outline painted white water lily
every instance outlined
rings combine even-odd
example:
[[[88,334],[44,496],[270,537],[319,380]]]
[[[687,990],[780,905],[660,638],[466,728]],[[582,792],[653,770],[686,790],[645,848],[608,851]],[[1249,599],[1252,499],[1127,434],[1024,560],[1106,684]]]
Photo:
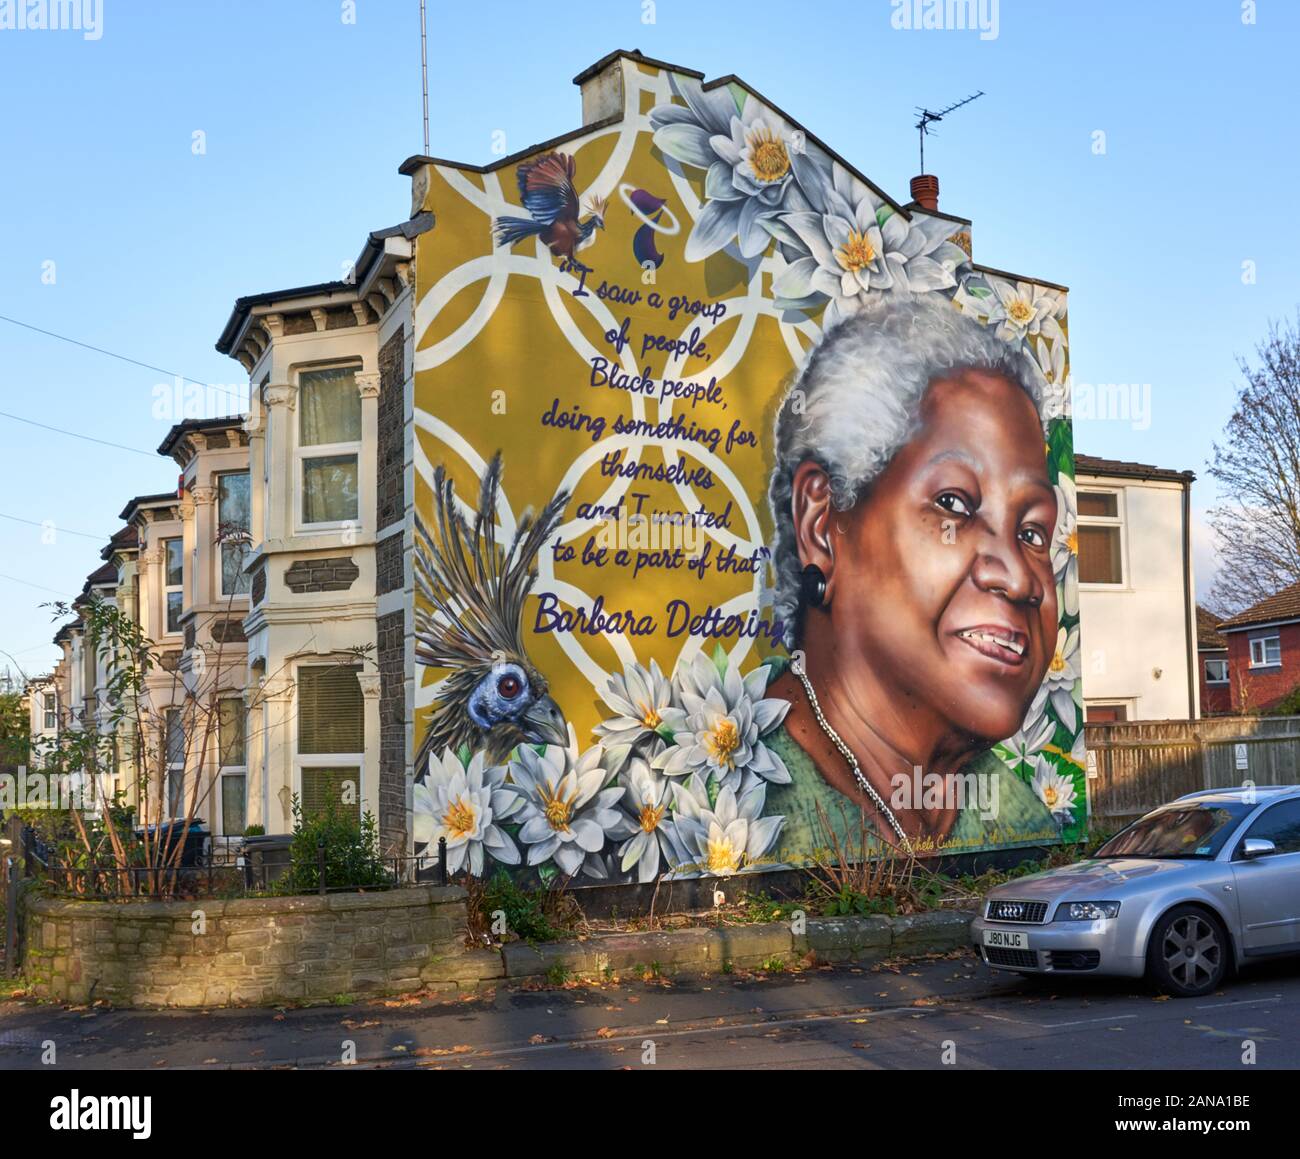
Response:
[[[1057,521],[1052,540],[1051,559],[1058,590],[1058,602],[1067,615],[1078,615],[1078,559],[1077,492],[1076,483],[1068,476],[1062,473],[1055,487],[1057,503]]]
[[[1063,340],[1048,342],[1040,335],[1027,348],[1032,357],[1027,359],[1030,371],[1044,400],[1043,408],[1045,417],[1049,419],[1065,417],[1071,413],[1070,390],[1066,372],[1065,345]]]
[[[1043,682],[1031,708],[1031,713],[1039,710],[1044,699],[1050,703],[1057,716],[1067,729],[1073,732],[1077,725],[1079,708],[1077,687],[1080,675],[1080,638],[1078,625],[1068,630],[1063,627],[1059,629],[1056,645]]]
[[[652,766],[672,778],[700,772],[737,791],[746,772],[776,784],[790,784],[791,777],[782,759],[760,739],[779,725],[789,710],[789,701],[765,697],[769,669],[759,666],[742,679],[732,661],[725,659],[725,670],[704,654],[698,653],[691,665],[678,668],[679,697],[686,712],[686,724],[675,734],[675,743],[653,758]]]
[[[1081,728],[1075,738],[1069,755],[1071,760],[1082,769],[1086,769],[1087,751],[1085,731]]]
[[[607,755],[605,763],[609,771],[618,771],[635,746],[645,746],[655,738],[672,735],[685,726],[686,712],[677,704],[672,683],[663,674],[656,661],[652,659],[648,669],[638,664],[631,664],[622,675],[612,674],[601,696],[606,705],[616,714],[597,726],[593,731],[601,740]]]
[[[639,757],[632,757],[618,779],[624,793],[618,803],[625,816],[625,830],[632,833],[619,847],[621,873],[635,870],[639,883],[653,881],[659,874],[661,861],[673,858],[675,834],[669,810],[673,802],[672,781],[651,768],[647,761]]]
[[[729,876],[774,868],[767,856],[775,845],[784,822],[784,816],[761,817],[765,801],[766,785],[755,777],[746,779],[739,794],[728,785],[719,790],[715,804],[710,804],[706,779],[695,773],[685,783],[674,783],[674,829],[683,859],[672,864],[668,879],[708,876]]]
[[[414,785],[414,840],[435,851],[440,838],[446,837],[448,872],[455,874],[466,868],[476,877],[482,875],[485,850],[494,860],[510,865],[520,864],[520,852],[512,840],[496,823],[514,817],[523,803],[520,797],[505,785],[505,768],[497,766],[486,768],[483,752],[474,753],[467,768],[449,747],[441,756],[431,755],[425,780]]]
[[[518,839],[528,847],[527,864],[532,867],[553,858],[557,867],[570,877],[582,870],[587,855],[601,852],[610,834],[621,829],[621,817],[614,807],[625,790],[618,786],[603,788],[609,773],[601,766],[602,748],[598,744],[576,758],[571,750],[555,745],[547,746],[541,755],[532,746],[520,745],[509,765],[511,781],[523,801],[517,819],[522,823]]]
[[[996,326],[998,336],[1007,341],[1020,341],[1041,335],[1056,342],[1064,338],[1058,320],[1064,313],[1064,300],[1060,292],[1028,282],[1020,281],[1013,282],[988,274],[987,281],[993,292],[993,299],[989,301],[988,323]]]
[[[1016,734],[1002,743],[998,748],[999,754],[1008,767],[1014,770],[1024,763],[1033,764],[1035,759],[1051,741],[1056,729],[1055,722],[1041,710],[1027,719]]]
[[[777,305],[801,305],[819,295],[830,299],[823,328],[861,309],[872,291],[922,292],[956,286],[955,268],[967,260],[964,251],[948,241],[953,223],[917,213],[910,222],[840,164],[833,163],[829,180],[809,192],[815,210],[786,212],[766,226],[777,238],[806,252],[790,263],[772,284]]]
[[[656,147],[684,164],[706,170],[705,203],[684,247],[686,261],[701,261],[738,239],[741,255],[752,258],[767,249],[772,239],[761,223],[786,208],[809,208],[795,180],[796,169],[813,167],[802,142],[788,124],[746,93],[741,106],[729,85],[705,90],[698,80],[673,76],[672,88],[687,104],[658,105],[649,113]]]
[[[1054,766],[1043,757],[1038,757],[1032,783],[1034,791],[1047,807],[1058,824],[1064,825],[1073,821],[1076,796],[1076,791],[1073,779],[1062,775]]]

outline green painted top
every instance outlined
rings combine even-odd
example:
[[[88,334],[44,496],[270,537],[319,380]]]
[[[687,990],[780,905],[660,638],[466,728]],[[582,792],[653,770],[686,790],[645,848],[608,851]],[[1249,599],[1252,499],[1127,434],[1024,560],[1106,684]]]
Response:
[[[827,784],[813,762],[783,726],[764,739],[764,743],[782,758],[793,779],[790,785],[768,785],[764,814],[784,814],[785,821],[774,860],[794,866],[810,864],[813,850],[829,850],[830,844],[817,810],[819,803],[842,849],[850,856],[860,850],[862,843],[860,804]],[[951,831],[937,852],[956,853],[1017,844],[1058,841],[1060,832],[1048,809],[1029,785],[1015,774],[993,752],[985,752],[970,762],[963,771],[990,778],[996,786],[996,818],[982,818],[980,800],[970,800],[960,811]],[[873,849],[883,849],[884,841],[876,834]]]

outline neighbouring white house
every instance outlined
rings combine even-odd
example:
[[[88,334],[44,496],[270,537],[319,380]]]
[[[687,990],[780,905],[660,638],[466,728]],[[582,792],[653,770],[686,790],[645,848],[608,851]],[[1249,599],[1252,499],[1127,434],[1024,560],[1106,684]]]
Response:
[[[26,689],[26,699],[29,715],[29,729],[32,746],[31,766],[40,767],[42,763],[42,751],[59,736],[59,695],[58,686],[54,673],[30,679]]]
[[[1192,565],[1190,496],[1194,473],[1079,454],[1075,458],[1078,507],[1077,536],[1085,719],[1094,722],[1196,718],[1200,715],[1196,618]]]

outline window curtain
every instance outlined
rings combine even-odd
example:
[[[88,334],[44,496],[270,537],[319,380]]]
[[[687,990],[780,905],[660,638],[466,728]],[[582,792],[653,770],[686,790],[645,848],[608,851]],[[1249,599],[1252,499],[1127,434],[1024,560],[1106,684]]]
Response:
[[[361,818],[360,779],[360,769],[356,767],[304,767],[301,773],[301,797],[300,806],[304,819],[324,815],[332,803],[338,815],[359,822]],[[345,791],[350,786],[350,802],[344,802]]]
[[[332,369],[301,374],[297,404],[300,417],[300,443],[303,447],[361,441],[362,407],[357,387],[355,369]]]
[[[224,698],[219,701],[219,762],[221,766],[244,766],[246,762],[245,732],[246,716],[246,707],[241,699],[231,698]]]
[[[230,837],[241,836],[246,829],[246,779],[244,775],[226,775],[221,778],[222,800],[222,835]]]
[[[339,666],[305,666],[298,669],[298,752],[304,754],[352,754],[364,751],[364,717],[363,698],[356,668]]]
[[[308,524],[341,522],[357,519],[359,511],[358,488],[358,463],[356,454],[307,458],[303,459],[303,522]]]

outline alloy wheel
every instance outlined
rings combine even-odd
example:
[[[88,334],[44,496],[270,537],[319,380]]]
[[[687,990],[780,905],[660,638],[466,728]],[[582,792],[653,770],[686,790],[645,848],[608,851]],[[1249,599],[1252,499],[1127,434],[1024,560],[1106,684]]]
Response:
[[[1177,984],[1189,990],[1194,990],[1204,985],[1215,976],[1221,965],[1223,949],[1217,931],[1205,918],[1192,914],[1184,914],[1170,923],[1162,943],[1162,956],[1169,974]]]

